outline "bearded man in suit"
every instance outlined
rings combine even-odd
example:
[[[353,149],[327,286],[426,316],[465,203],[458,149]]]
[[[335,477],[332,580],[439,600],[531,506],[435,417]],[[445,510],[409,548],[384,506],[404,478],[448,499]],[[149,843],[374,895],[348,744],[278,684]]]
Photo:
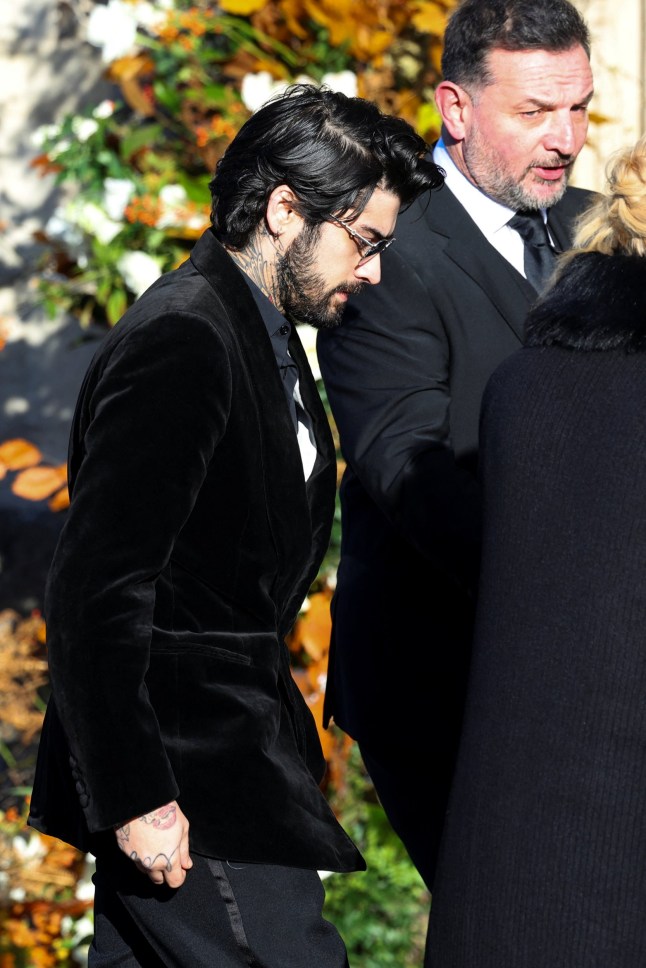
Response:
[[[555,252],[568,246],[574,221],[590,194],[567,186],[572,166],[584,143],[593,88],[588,29],[569,0],[464,0],[449,20],[444,39],[443,78],[435,93],[443,129],[432,158],[446,172],[446,184],[429,205],[421,197],[398,223],[396,248],[384,256],[382,285],[351,300],[341,328],[318,333],[318,357],[347,466],[341,487],[342,553],[333,605],[333,629],[325,713],[358,741],[362,756],[388,817],[431,890],[460,727],[476,596],[480,540],[480,509],[477,476],[478,424],[481,396],[492,370],[523,343],[524,318],[551,270]]]
[[[45,601],[52,694],[41,739],[30,816],[31,825],[96,855],[95,934],[88,959],[91,968],[206,968],[239,966],[341,968],[348,962],[339,933],[321,916],[324,893],[317,870],[351,871],[366,865],[333,814],[320,788],[324,761],[313,718],[292,679],[285,639],[318,569],[329,540],[335,503],[336,458],[328,420],[293,323],[304,320],[319,326],[334,325],[350,293],[380,280],[380,254],[391,242],[399,208],[442,180],[424,142],[404,120],[385,116],[370,102],[302,84],[266,105],[246,122],[220,161],[211,185],[213,226],[199,239],[187,262],[154,283],[104,340],[85,377],[73,423],[69,463],[71,504],[51,567]]]

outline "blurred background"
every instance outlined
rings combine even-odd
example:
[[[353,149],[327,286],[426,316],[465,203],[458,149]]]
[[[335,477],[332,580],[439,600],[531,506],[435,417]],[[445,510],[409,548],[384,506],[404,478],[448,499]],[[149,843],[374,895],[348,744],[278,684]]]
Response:
[[[439,79],[443,29],[455,0],[168,0],[5,0],[0,29],[0,625],[0,968],[84,964],[91,927],[92,859],[24,828],[37,741],[47,692],[45,625],[41,612],[46,573],[67,506],[65,462],[70,421],[78,388],[96,344],[132,301],[161,273],[182,262],[208,222],[208,180],[219,156],[246,118],[279,88],[299,78],[374,99],[383,110],[404,116],[430,142],[440,131],[432,94]],[[402,968],[421,964],[429,897],[385,819],[351,742],[340,733],[320,730],[329,768],[328,799],[367,856],[369,873],[326,879],[329,912],[343,932],[355,968]],[[600,189],[608,156],[646,132],[646,0],[574,0],[592,28],[595,89],[588,142],[575,168],[575,184]],[[329,631],[329,605],[338,557],[339,521],[332,545],[290,641],[295,677],[320,723]],[[312,331],[301,327],[315,373],[317,369]]]

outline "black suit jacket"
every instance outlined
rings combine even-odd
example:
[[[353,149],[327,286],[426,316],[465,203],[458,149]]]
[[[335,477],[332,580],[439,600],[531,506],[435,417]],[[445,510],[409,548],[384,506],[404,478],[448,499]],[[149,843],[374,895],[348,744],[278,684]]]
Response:
[[[101,831],[177,798],[191,825],[191,845],[196,851],[221,858],[336,870],[361,869],[363,860],[336,820],[318,786],[325,765],[312,716],[291,677],[285,639],[328,545],[334,504],[335,460],[328,422],[296,332],[289,348],[299,368],[303,401],[312,419],[319,457],[306,484],[297,442],[269,337],[242,274],[209,230],[198,242],[188,262],[149,289],[106,338],[92,362],[81,391],[73,423],[70,454],[71,504],[50,572],[45,600],[52,695],[41,741],[29,822],[38,828],[83,848],[100,849]]]
[[[413,204],[398,220],[395,245],[382,256],[382,282],[352,299],[342,327],[320,332],[318,342],[320,365],[347,466],[341,488],[342,520],[342,555],[333,607],[333,636],[325,714],[367,747],[402,754],[416,744],[424,747],[425,766],[442,784],[450,773],[466,674],[480,546],[480,512],[477,473],[478,426],[481,397],[488,378],[499,363],[522,344],[524,319],[536,295],[530,284],[488,242],[447,186]],[[549,210],[549,228],[561,248],[569,245],[572,220],[588,199],[589,193],[570,188],[561,202]]]

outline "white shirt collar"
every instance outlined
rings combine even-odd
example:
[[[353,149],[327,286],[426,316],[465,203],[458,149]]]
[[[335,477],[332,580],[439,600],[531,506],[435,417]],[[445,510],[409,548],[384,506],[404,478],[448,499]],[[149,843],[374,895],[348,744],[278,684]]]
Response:
[[[433,153],[433,161],[446,172],[446,185],[460,202],[473,220],[486,237],[490,238],[503,227],[516,214],[513,210],[486,195],[459,170],[451,158],[441,138],[435,146]]]
[[[524,244],[518,232],[507,224],[516,212],[488,196],[465,177],[452,160],[441,138],[433,149],[433,161],[446,172],[445,182],[448,188],[455,196],[490,244],[524,276]],[[541,210],[544,220],[546,217],[545,210]]]

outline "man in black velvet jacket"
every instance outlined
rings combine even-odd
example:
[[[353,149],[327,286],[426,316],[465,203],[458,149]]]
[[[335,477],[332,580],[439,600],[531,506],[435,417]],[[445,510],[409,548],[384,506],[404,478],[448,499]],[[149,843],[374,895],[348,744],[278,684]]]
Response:
[[[348,963],[342,940],[321,914],[323,891],[317,870],[350,871],[365,867],[358,851],[338,823],[318,786],[325,766],[313,719],[291,677],[285,638],[316,574],[329,539],[335,498],[335,453],[327,419],[292,320],[335,326],[350,292],[380,281],[380,253],[391,243],[399,207],[442,180],[421,139],[400,119],[385,117],[372,103],[300,85],[254,114],[230,145],[212,179],[213,227],[200,238],[187,262],[152,285],[106,338],[86,374],[74,418],[69,459],[71,504],[51,568],[45,600],[52,692],[40,745],[30,824],[97,855],[93,966],[238,966],[340,968]]]
[[[568,248],[573,221],[589,200],[589,193],[567,186],[568,176],[587,135],[587,106],[592,93],[588,30],[576,8],[565,0],[464,0],[452,15],[444,37],[443,80],[435,95],[444,126],[432,158],[446,173],[446,184],[428,207],[424,198],[410,207],[397,224],[398,245],[383,258],[383,284],[350,300],[342,327],[318,332],[318,356],[347,467],[341,488],[342,554],[333,606],[333,636],[325,713],[356,739],[385,810],[431,889],[459,733],[472,633],[480,547],[480,513],[477,477],[478,421],[482,390],[495,367],[522,344],[525,318],[540,285],[528,255],[549,262],[552,249]],[[515,216],[522,209],[541,233],[537,246],[524,242]]]

